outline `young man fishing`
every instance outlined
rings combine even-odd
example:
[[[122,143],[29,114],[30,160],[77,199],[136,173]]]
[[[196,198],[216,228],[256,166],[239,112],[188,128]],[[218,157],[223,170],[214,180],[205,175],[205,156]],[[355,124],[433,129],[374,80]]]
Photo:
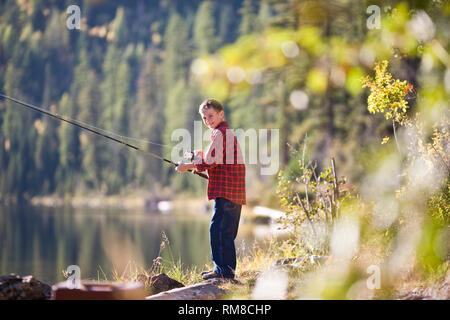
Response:
[[[238,230],[242,205],[246,204],[245,183],[245,166],[240,148],[236,138],[224,118],[224,109],[220,102],[214,99],[207,99],[200,105],[199,110],[205,125],[211,129],[211,142],[205,155],[200,151],[195,152],[197,159],[190,163],[181,163],[176,167],[176,171],[183,172],[194,170],[201,172],[207,170],[209,178],[207,193],[209,200],[214,199],[213,213],[210,225],[210,235],[211,257],[214,264],[214,270],[202,272],[202,278],[206,280],[214,278],[221,278],[234,279],[236,266],[236,251],[234,243]]]

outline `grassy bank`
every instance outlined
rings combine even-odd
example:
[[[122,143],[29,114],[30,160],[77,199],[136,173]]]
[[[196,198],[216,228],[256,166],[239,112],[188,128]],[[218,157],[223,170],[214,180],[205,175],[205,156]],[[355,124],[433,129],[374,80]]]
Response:
[[[321,260],[312,261],[311,255],[294,250],[286,241],[271,239],[263,246],[253,244],[245,253],[238,252],[238,258],[236,274],[237,283],[224,282],[218,286],[230,293],[222,299],[366,299],[409,299],[434,298],[441,299],[446,297],[445,289],[449,287],[450,282],[449,261],[443,263],[437,271],[426,274],[417,265],[397,279],[387,279],[383,273],[380,288],[370,288],[368,284],[372,274],[367,272],[368,265],[377,263],[383,266],[382,261],[388,257],[389,253],[378,255],[378,261],[374,261],[362,252],[350,261],[344,261],[332,256],[326,256]],[[98,280],[135,281],[141,274],[148,278],[159,273],[163,273],[187,286],[195,284],[203,281],[200,274],[204,270],[211,270],[213,266],[210,262],[201,268],[184,265],[182,261],[173,257],[168,239],[163,235],[159,255],[155,259],[152,266],[145,268],[130,262],[122,273],[114,269],[108,276],[102,269]],[[300,258],[298,263],[274,266],[274,262],[293,257]],[[367,253],[377,249],[366,247],[363,251]],[[161,257],[163,251],[167,251],[168,258]]]
[[[203,281],[201,277],[201,271],[213,269],[213,263],[205,264],[202,269],[195,266],[187,266],[179,259],[174,259],[167,239],[163,239],[161,246],[160,255],[154,259],[152,267],[144,268],[132,262],[130,262],[122,273],[114,269],[108,276],[102,269],[97,280],[110,280],[127,282],[136,280],[143,275],[148,278],[160,273],[164,273],[171,278],[183,283],[186,287]],[[253,245],[246,255],[238,254],[236,277],[238,283],[225,282],[219,286],[229,292],[229,296],[223,297],[226,299],[250,299],[252,296],[252,292],[259,275],[266,270],[267,270],[272,262],[283,257],[278,247],[276,242],[272,239],[263,250],[261,246]],[[169,258],[163,259],[161,256],[163,250],[167,250]]]

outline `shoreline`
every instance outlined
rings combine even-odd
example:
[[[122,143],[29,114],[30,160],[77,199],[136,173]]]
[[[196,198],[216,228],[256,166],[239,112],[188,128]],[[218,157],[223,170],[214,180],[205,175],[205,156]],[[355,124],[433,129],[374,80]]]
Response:
[[[37,196],[25,200],[27,204],[36,207],[71,207],[77,209],[81,209],[85,208],[92,209],[101,209],[141,210],[155,213],[182,212],[187,212],[204,214],[212,210],[213,204],[213,200],[207,200],[206,196],[193,196],[183,195],[173,198],[156,196],[148,192],[136,192],[125,195],[113,195],[107,196],[98,194],[90,196],[78,195],[71,197],[60,197],[55,195]],[[254,205],[244,205],[242,208],[242,215],[247,219],[251,219],[259,216],[253,211]],[[19,201],[10,201],[3,199],[0,204],[13,205],[19,204]]]
[[[207,210],[211,209],[212,205],[206,198],[201,196],[191,197],[181,195],[175,198],[158,196],[145,191],[138,191],[128,194],[104,195],[102,194],[78,195],[67,197],[63,197],[56,195],[51,195],[28,197],[20,199],[0,197],[0,206],[15,206],[26,205],[38,208],[40,207],[51,208],[60,208],[69,207],[75,209],[88,209],[107,210],[111,209],[126,210],[137,210],[152,213],[164,213],[184,211],[203,213]]]

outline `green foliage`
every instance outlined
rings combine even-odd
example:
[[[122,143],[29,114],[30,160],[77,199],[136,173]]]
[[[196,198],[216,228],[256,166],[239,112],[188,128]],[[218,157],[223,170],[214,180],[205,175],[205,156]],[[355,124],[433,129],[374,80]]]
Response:
[[[391,74],[387,71],[388,61],[384,60],[375,64],[375,77],[373,78],[367,76],[362,79],[363,87],[370,87],[370,94],[368,98],[368,109],[370,113],[383,113],[386,119],[393,119],[396,123],[405,124],[407,110],[409,106],[405,98],[409,91],[412,90],[412,85],[406,81],[394,80]]]
[[[445,114],[433,125],[431,134],[426,129],[426,117],[418,113],[411,119],[406,112],[408,107],[405,97],[413,87],[405,81],[394,80],[391,74],[387,72],[388,61],[384,61],[375,65],[375,80],[367,77],[363,80],[364,86],[371,88],[371,93],[368,99],[368,108],[371,113],[380,112],[385,114],[386,119],[392,119],[407,129],[404,134],[407,138],[402,140],[402,150],[396,136],[396,141],[400,151],[405,149],[402,173],[403,178],[399,189],[395,191],[397,200],[402,205],[406,207],[403,213],[414,214],[422,217],[422,233],[416,248],[418,267],[428,274],[437,273],[448,258],[448,247],[444,244],[446,235],[445,230],[450,222],[449,198],[450,190],[450,167],[449,150],[450,140],[448,129],[450,122]],[[418,223],[416,218],[410,223]],[[424,177],[433,177],[428,180]],[[384,144],[388,137],[383,140]]]
[[[253,0],[243,0],[242,6],[240,10],[240,13],[242,16],[241,22],[239,28],[240,34],[241,36],[249,34],[255,31],[256,31],[256,10],[255,5]]]
[[[424,221],[423,230],[419,244],[417,248],[417,259],[422,270],[428,275],[443,273],[445,277],[446,270],[439,270],[443,267],[445,267],[446,263],[450,258],[450,248],[448,244],[448,235],[445,230],[448,226],[448,211],[447,214],[447,221],[444,225],[439,221],[435,219],[429,218]],[[446,193],[447,201],[447,212],[448,210],[448,188]]]
[[[420,114],[416,114],[415,118],[411,119],[407,113],[408,104],[405,98],[408,92],[412,90],[412,85],[407,83],[407,81],[400,81],[392,76],[387,70],[388,62],[384,61],[375,65],[375,79],[368,77],[363,78],[363,86],[371,88],[371,92],[368,98],[368,110],[372,113],[378,112],[384,113],[386,119],[390,119],[410,129],[407,133],[409,144],[407,145],[406,162],[408,166],[405,171],[414,166],[416,163],[421,162],[427,175],[433,175],[435,170],[439,170],[446,178],[441,187],[433,188],[426,193],[421,193],[428,207],[428,213],[442,223],[448,223],[450,220],[450,215],[448,205],[450,162],[448,151],[450,140],[448,129],[450,123],[448,118],[444,115],[439,122],[433,125],[433,131],[429,139],[424,127],[424,120]],[[411,179],[406,179],[406,182],[399,191],[400,194],[404,194],[416,189],[417,180]],[[382,144],[386,143],[389,137],[384,137]],[[407,175],[407,171],[403,174]]]
[[[286,172],[280,171],[278,177],[277,194],[280,200],[280,204],[285,213],[283,217],[279,219],[285,229],[289,228],[293,231],[294,239],[286,242],[292,247],[296,247],[304,255],[306,251],[312,254],[326,254],[328,250],[328,231],[333,225],[336,220],[340,218],[342,205],[352,197],[350,191],[346,185],[346,177],[339,179],[336,175],[336,171],[334,159],[331,160],[331,166],[322,170],[321,172],[317,172],[317,164],[309,163],[305,165],[305,155],[306,145],[305,145],[302,158],[297,164],[297,169],[300,173],[293,176],[291,172]],[[318,227],[326,230],[324,235],[318,234]],[[304,232],[307,224],[311,230]]]
[[[164,75],[167,94],[177,82],[181,80],[187,80],[188,72],[188,66],[191,56],[188,29],[186,24],[179,14],[173,13],[169,19],[164,39],[166,52],[164,62]]]
[[[123,48],[127,46],[129,42],[129,33],[128,24],[126,20],[124,9],[123,7],[122,7],[117,8],[115,19],[112,22],[113,26],[112,30],[112,34],[113,44]]]
[[[197,47],[199,55],[208,54],[214,52],[218,47],[218,40],[216,36],[216,30],[214,16],[214,9],[212,1],[205,1],[200,4],[197,13],[194,28],[194,32],[193,37]]]
[[[427,201],[427,205],[429,214],[438,224],[443,225],[449,225],[450,223],[450,178],[447,178],[446,182],[443,185],[441,189],[430,197]]]
[[[99,188],[102,181],[102,169],[104,165],[105,156],[103,153],[105,149],[104,141],[99,137],[84,131],[80,131],[79,139],[81,144],[82,158],[82,173],[84,181],[88,188]],[[79,103],[81,107],[78,119],[83,122],[98,123],[100,119],[100,113],[97,106],[101,103],[101,94],[97,85],[98,81],[97,75],[92,71],[87,74],[86,85],[81,89],[79,97]]]
[[[59,166],[56,175],[56,180],[60,181],[64,181],[64,185],[61,187],[62,193],[67,193],[75,188],[74,183],[75,177],[79,171],[81,163],[80,154],[80,150],[79,129],[72,125],[68,124],[61,124],[58,129],[59,147],[58,151],[59,157]],[[59,105],[61,114],[68,115],[76,109],[72,107],[73,101],[69,99],[68,94],[64,94]]]
[[[136,137],[140,136],[148,138],[152,143],[148,143],[139,146],[144,149],[157,154],[163,154],[162,139],[164,124],[161,120],[164,116],[163,103],[163,92],[159,89],[162,85],[161,72],[161,68],[158,62],[157,54],[149,50],[146,54],[142,72],[140,73],[137,86],[136,101],[134,108],[130,113],[130,122],[137,124],[130,127],[130,134]],[[157,182],[162,182],[162,171],[163,163],[155,159],[149,159],[142,156],[136,156],[135,175],[140,186],[146,186],[151,182],[150,187],[156,192],[158,186]]]

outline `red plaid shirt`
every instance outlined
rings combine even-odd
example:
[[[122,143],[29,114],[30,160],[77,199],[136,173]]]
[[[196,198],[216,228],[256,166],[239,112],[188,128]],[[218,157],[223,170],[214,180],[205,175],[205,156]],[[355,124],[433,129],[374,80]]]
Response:
[[[209,180],[207,194],[209,200],[219,197],[225,198],[237,204],[241,205],[246,204],[245,181],[245,166],[240,148],[236,138],[226,121],[222,121],[211,133],[211,143],[205,156],[194,164],[198,172],[208,170]]]

